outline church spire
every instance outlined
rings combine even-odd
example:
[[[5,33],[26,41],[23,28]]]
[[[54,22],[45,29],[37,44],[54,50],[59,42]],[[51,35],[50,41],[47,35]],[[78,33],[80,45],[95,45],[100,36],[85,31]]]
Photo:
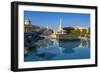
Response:
[[[59,31],[62,30],[62,21],[60,17],[59,29]]]

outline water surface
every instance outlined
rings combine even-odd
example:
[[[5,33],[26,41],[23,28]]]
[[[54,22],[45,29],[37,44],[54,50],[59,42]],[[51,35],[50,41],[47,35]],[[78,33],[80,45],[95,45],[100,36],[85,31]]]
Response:
[[[24,60],[25,62],[34,61],[42,61],[57,60],[66,60],[81,59],[86,59],[90,58],[90,48],[89,43],[90,45],[89,41],[59,41],[55,39],[43,39],[45,40],[40,40],[34,44],[38,45],[35,47],[37,48],[32,48],[31,50],[27,50],[27,54],[26,52],[24,56]]]

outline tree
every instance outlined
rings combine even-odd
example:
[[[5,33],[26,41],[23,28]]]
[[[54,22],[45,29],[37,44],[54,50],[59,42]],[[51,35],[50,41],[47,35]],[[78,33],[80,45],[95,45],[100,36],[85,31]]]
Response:
[[[86,34],[90,35],[90,28],[88,28],[88,33]]]
[[[87,31],[89,30],[85,29],[82,29],[81,34],[81,36],[87,36]]]
[[[72,27],[66,27],[62,29],[66,30],[65,31],[65,33],[70,34],[73,29],[74,31],[74,28]]]
[[[81,33],[80,29],[74,29],[76,30],[72,30],[71,33],[75,35],[79,36]]]
[[[38,29],[40,29],[40,27],[36,25],[31,25],[31,26],[33,30]]]

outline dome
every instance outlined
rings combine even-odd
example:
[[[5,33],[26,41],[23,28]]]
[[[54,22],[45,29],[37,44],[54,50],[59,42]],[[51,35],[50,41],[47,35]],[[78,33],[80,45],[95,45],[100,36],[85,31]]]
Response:
[[[25,25],[30,25],[31,23],[31,21],[30,20],[26,18],[24,22]]]

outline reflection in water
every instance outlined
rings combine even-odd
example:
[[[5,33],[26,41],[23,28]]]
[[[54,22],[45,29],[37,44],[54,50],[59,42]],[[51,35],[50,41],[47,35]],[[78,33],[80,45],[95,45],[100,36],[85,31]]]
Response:
[[[44,40],[40,40],[37,42],[35,44],[37,48],[34,49],[30,51],[26,50],[28,51],[25,55],[25,59],[23,60],[28,61],[37,61],[52,60],[57,60],[72,59],[80,59],[89,58],[90,56],[89,41],[61,41],[54,39],[42,39]]]

